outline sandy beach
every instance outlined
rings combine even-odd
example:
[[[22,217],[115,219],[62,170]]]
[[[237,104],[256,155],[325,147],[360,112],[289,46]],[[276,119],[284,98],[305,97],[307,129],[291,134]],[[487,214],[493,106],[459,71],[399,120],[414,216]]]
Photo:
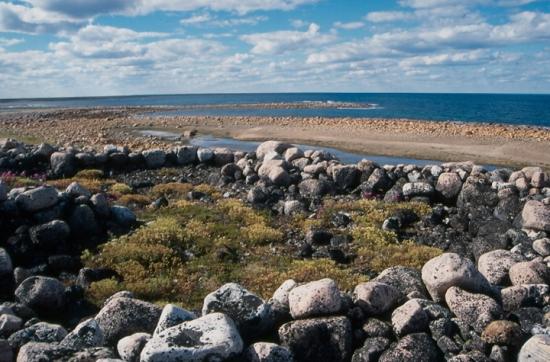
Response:
[[[459,161],[470,160],[480,163],[510,166],[536,165],[550,170],[550,130],[546,128],[507,125],[409,120],[405,119],[393,120],[386,119],[261,117],[148,116],[149,108],[95,108],[91,109],[32,111],[5,113],[0,116],[0,136],[24,139],[35,142],[46,141],[58,144],[93,145],[100,146],[111,143],[137,148],[159,147],[168,146],[170,142],[140,135],[138,130],[162,130],[182,134],[186,131],[195,130],[199,133],[242,140],[261,140],[275,139],[310,145],[327,146],[347,151],[375,155],[447,161]]]

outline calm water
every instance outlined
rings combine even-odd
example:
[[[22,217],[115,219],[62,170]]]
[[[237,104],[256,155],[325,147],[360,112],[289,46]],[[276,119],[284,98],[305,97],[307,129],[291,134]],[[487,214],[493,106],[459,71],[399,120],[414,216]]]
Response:
[[[129,96],[113,97],[0,100],[0,111],[22,108],[42,108],[57,107],[67,108],[113,106],[161,106],[229,104],[325,101],[368,103],[377,105],[372,109],[243,109],[229,108],[181,110],[162,113],[164,114],[212,115],[303,116],[408,118],[415,119],[517,124],[544,126],[550,127],[550,95],[473,94],[411,94],[399,93],[395,94],[373,93],[288,93],[286,94],[230,94],[184,95]]]

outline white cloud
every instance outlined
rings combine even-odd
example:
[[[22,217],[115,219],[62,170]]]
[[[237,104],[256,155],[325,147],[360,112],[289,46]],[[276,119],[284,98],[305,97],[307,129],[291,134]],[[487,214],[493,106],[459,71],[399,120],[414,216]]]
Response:
[[[196,14],[190,17],[181,20],[180,23],[183,25],[191,26],[214,27],[233,27],[245,25],[255,25],[268,19],[266,16],[233,17],[228,19],[220,19],[208,13],[204,13],[202,14]]]
[[[399,21],[410,20],[415,18],[415,14],[410,12],[398,11],[379,11],[375,12],[369,12],[365,18],[369,21],[374,23],[389,22]]]
[[[190,17],[180,20],[181,25],[188,25],[199,24],[211,21],[212,19],[211,15],[208,13],[204,13],[206,14],[196,14]]]
[[[366,25],[362,22],[349,22],[345,23],[341,22],[335,22],[334,25],[334,27],[338,29],[353,30],[362,28]]]
[[[308,47],[317,46],[328,43],[334,39],[333,35],[319,33],[320,28],[316,23],[311,23],[305,32],[295,31],[281,31],[244,35],[240,38],[253,46],[252,53],[259,54],[281,54],[290,51]]]
[[[40,33],[56,33],[67,30],[73,30],[77,29],[85,23],[81,21],[73,19],[64,15],[44,10],[40,8],[31,8],[24,6],[10,3],[0,2],[0,31],[27,33],[33,34]]]
[[[0,37],[0,47],[8,47],[23,43],[24,41],[23,39],[13,38],[4,38]]]

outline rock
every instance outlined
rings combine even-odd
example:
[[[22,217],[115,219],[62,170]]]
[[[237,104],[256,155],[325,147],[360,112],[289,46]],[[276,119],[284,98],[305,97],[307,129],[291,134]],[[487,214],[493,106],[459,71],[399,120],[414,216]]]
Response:
[[[300,182],[298,186],[300,194],[305,197],[312,198],[319,198],[331,193],[332,193],[332,189],[331,185],[327,182],[323,180],[313,179],[308,179]]]
[[[82,196],[88,197],[88,198],[92,196],[91,192],[82,186],[77,182],[73,182],[66,188],[65,192],[69,195],[74,198]]]
[[[263,333],[269,326],[271,322],[269,305],[265,303],[262,299],[235,283],[228,283],[206,296],[204,300],[202,311],[203,315],[215,312],[225,313],[234,321],[242,336],[246,339],[252,336]]]
[[[13,271],[13,266],[12,261],[10,256],[4,248],[0,248],[0,278],[11,275]]]
[[[546,284],[536,284],[532,285],[518,285],[502,289],[501,293],[502,295],[503,309],[506,311],[514,311],[522,307],[527,307],[532,306],[542,308],[544,302],[545,296],[549,295],[550,291],[550,287]]]
[[[283,282],[283,283],[274,293],[272,299],[274,301],[278,303],[283,306],[289,307],[289,295],[290,291],[298,285],[294,280],[290,279]]]
[[[90,199],[90,203],[93,210],[96,214],[99,217],[104,218],[108,218],[110,215],[110,208],[109,203],[107,197],[102,193],[101,193],[93,195]]]
[[[406,183],[403,187],[402,192],[404,196],[409,198],[417,196],[426,197],[430,197],[434,193],[434,189],[432,185],[428,183],[424,182],[415,182],[411,183]]]
[[[0,317],[0,337],[7,337],[21,329],[23,325],[23,320],[17,316],[9,314],[2,314]]]
[[[247,201],[252,204],[256,205],[265,203],[268,199],[268,196],[264,188],[257,186],[256,187],[252,187],[248,192],[247,197]]]
[[[118,224],[125,227],[130,227],[136,224],[137,219],[135,214],[131,210],[123,206],[115,205],[110,208],[110,212],[112,215],[114,221]]]
[[[233,321],[227,315],[220,313],[211,313],[195,320],[184,322],[176,326],[169,328],[154,336],[146,345],[141,354],[141,362],[156,362],[197,361],[224,360],[241,353],[243,346],[243,342]]]
[[[3,202],[7,200],[8,187],[7,187],[6,183],[2,180],[0,180],[0,202]]]
[[[140,332],[152,333],[156,326],[162,310],[156,305],[135,299],[120,297],[110,300],[99,312],[95,318],[99,326],[103,331],[106,343],[110,345],[114,345],[122,338],[129,335]]]
[[[18,349],[30,342],[34,342],[53,343],[62,341],[68,333],[62,326],[43,322],[39,322],[16,332],[9,337],[8,340],[10,344],[13,348]]]
[[[342,302],[339,290],[334,280],[328,278],[312,282],[303,285],[297,286],[291,290],[288,297],[290,312],[291,316],[295,319],[299,319],[307,317],[334,314],[340,311]]]
[[[151,150],[147,150],[142,152],[145,161],[146,167],[150,169],[155,169],[160,168],[165,165],[166,159],[166,154],[163,150],[157,149],[153,149]]]
[[[196,146],[181,146],[183,147],[178,147],[174,150],[177,158],[177,163],[180,165],[186,165],[195,163],[197,159],[197,154],[198,154]]]
[[[439,302],[443,299],[448,288],[456,286],[469,291],[487,293],[494,293],[489,283],[482,274],[478,272],[473,263],[468,259],[462,257],[455,253],[445,253],[428,261],[422,268],[422,279],[434,301]]]
[[[338,165],[333,167],[332,168],[332,177],[337,187],[342,190],[351,190],[358,186],[360,181],[360,172],[355,165]]]
[[[267,141],[262,143],[257,147],[256,151],[256,155],[261,161],[264,157],[264,156],[270,152],[275,152],[279,154],[283,154],[286,150],[292,147],[292,145],[286,143],[270,140],[272,141]]]
[[[138,333],[122,338],[117,344],[117,351],[122,360],[126,362],[140,362],[140,355],[147,342],[151,339],[151,335],[146,333]]]
[[[59,152],[53,152],[50,157],[50,165],[53,175],[57,177],[69,177],[73,176],[76,172],[76,161],[75,157],[73,153]]]
[[[402,297],[402,294],[396,289],[388,284],[377,282],[367,282],[365,283],[358,284],[354,290],[354,302],[363,309],[363,311],[369,315],[378,315],[383,314],[394,308]]]
[[[538,260],[533,260],[531,261],[521,262],[513,265],[510,269],[509,273],[510,279],[513,285],[534,284],[550,284],[550,269],[547,265],[542,262]]]
[[[26,212],[33,213],[45,209],[49,208],[55,205],[59,201],[58,192],[55,188],[47,186],[43,186],[24,192],[20,194],[16,197],[16,203],[18,207],[22,210]]]
[[[291,147],[286,150],[284,154],[284,159],[289,163],[293,161],[304,157],[304,154],[302,150],[296,147]]]
[[[448,200],[452,200],[456,198],[460,192],[462,185],[462,181],[457,173],[453,172],[446,172],[439,175],[435,189],[444,199]]]
[[[17,301],[22,303],[39,313],[47,314],[60,313],[65,305],[65,287],[61,282],[54,278],[39,276],[33,276],[24,280],[15,291],[15,297]]]
[[[11,362],[15,360],[14,352],[12,348],[6,340],[2,339],[0,339],[0,362]]]
[[[70,359],[71,362],[75,361],[91,362],[95,361],[99,361],[107,359],[111,361],[117,356],[112,349],[104,347],[94,347],[92,348],[88,348],[81,351],[74,352],[71,356]]]
[[[197,151],[197,157],[198,161],[202,163],[206,163],[212,161],[214,157],[214,153],[211,149],[205,148],[199,148]]]
[[[544,335],[540,334],[532,337],[522,346],[520,351],[518,355],[518,362],[547,362],[550,355],[550,335]]]
[[[216,148],[213,150],[214,154],[213,160],[216,166],[221,167],[226,164],[235,162],[235,158],[233,153],[234,152],[229,149],[225,148]]]
[[[415,293],[423,298],[428,298],[428,293],[422,281],[421,273],[417,269],[401,266],[394,266],[384,270],[375,278],[371,281],[387,284],[407,295],[411,293]]]
[[[296,200],[288,200],[290,201],[285,201],[283,209],[283,213],[290,216],[304,211],[305,207],[304,206],[300,201]]]
[[[410,334],[402,338],[394,345],[390,347],[387,351],[383,353],[379,360],[381,362],[398,362],[402,361],[413,362],[434,362],[441,361],[443,357],[439,348],[430,336],[425,333],[417,333],[413,334]]]
[[[362,328],[368,338],[378,337],[391,338],[393,337],[392,326],[387,323],[378,319],[374,318],[369,318],[365,323]]]
[[[367,338],[364,343],[362,347],[355,350],[352,357],[352,362],[376,362],[384,351],[390,346],[390,342],[387,338],[379,337],[374,337],[372,338]]]
[[[103,332],[96,321],[93,319],[89,319],[82,322],[75,327],[73,331],[68,334],[59,344],[65,347],[76,350],[80,350],[92,347],[99,347],[104,345],[104,337]]]
[[[492,298],[482,294],[476,294],[470,293],[458,287],[450,287],[445,294],[445,300],[451,311],[462,321],[476,330],[481,333],[486,326],[492,321],[499,318],[502,314],[502,310],[499,304]]]
[[[550,232],[550,206],[546,205],[539,201],[531,200],[524,205],[523,210],[521,214],[522,222],[522,227],[528,229],[532,229],[542,231]]]
[[[158,322],[155,330],[154,335],[158,334],[166,329],[182,323],[196,318],[196,316],[191,312],[172,304],[167,304],[163,309]]]
[[[74,351],[64,347],[55,344],[38,342],[31,342],[22,346],[17,356],[17,362],[24,362],[47,361],[57,361],[68,360],[71,356]]]
[[[54,220],[53,221],[43,224],[31,227],[29,230],[30,237],[33,244],[43,249],[54,249],[59,246],[64,244],[70,234],[70,227],[64,220]]]
[[[523,334],[520,325],[511,321],[505,320],[498,320],[490,323],[483,331],[481,337],[484,342],[491,344],[505,345],[514,346],[520,346],[523,342]]]
[[[250,346],[245,353],[245,357],[247,361],[252,362],[292,362],[294,361],[292,353],[286,348],[273,343],[261,342],[257,342]]]
[[[75,207],[72,211],[69,217],[69,222],[70,228],[73,234],[79,236],[86,236],[95,235],[99,233],[99,227],[96,220],[95,215],[91,208],[88,205],[82,204]]]
[[[545,187],[548,183],[548,175],[541,171],[538,171],[533,173],[531,180],[531,185],[536,188],[541,188]]]
[[[494,207],[498,202],[498,197],[496,192],[491,187],[491,183],[486,177],[480,176],[469,176],[463,186],[457,198],[457,207],[462,208],[476,208],[485,206]]]
[[[290,176],[286,170],[284,168],[280,167],[275,167],[271,169],[270,170],[267,177],[268,177],[271,182],[275,185],[280,186],[287,186],[290,184],[291,180]]]
[[[228,163],[222,167],[220,171],[221,175],[229,178],[232,180],[237,180],[241,178],[242,176],[242,171],[240,167],[234,163]]]
[[[391,318],[393,329],[397,336],[402,336],[413,333],[424,332],[428,329],[428,324],[429,320],[427,314],[417,300],[413,299],[407,302],[393,311]]]
[[[305,237],[305,241],[309,244],[314,245],[325,245],[329,244],[333,236],[333,234],[323,229],[311,229],[309,230],[308,230]]]
[[[498,249],[491,251],[480,256],[478,260],[478,270],[489,282],[495,285],[507,285],[509,282],[509,278],[508,274],[511,267],[517,263],[523,261],[523,257],[522,256],[507,250]]]
[[[345,317],[333,317],[331,318],[318,318],[294,321],[282,325],[279,329],[279,338],[282,344],[290,349],[297,361],[311,362],[322,361],[345,361],[351,356],[352,342],[352,331],[350,321]]]
[[[534,241],[532,245],[533,249],[540,255],[544,257],[550,256],[550,239],[548,238],[542,238]]]

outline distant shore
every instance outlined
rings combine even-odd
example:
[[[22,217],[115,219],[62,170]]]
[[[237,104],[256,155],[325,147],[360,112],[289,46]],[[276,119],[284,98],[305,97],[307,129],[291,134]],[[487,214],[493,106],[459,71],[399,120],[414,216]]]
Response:
[[[352,152],[385,156],[454,161],[472,160],[478,163],[514,166],[536,165],[550,170],[550,128],[494,124],[425,121],[404,119],[263,117],[209,116],[148,116],[144,113],[155,108],[137,107],[133,108],[102,108],[8,112],[0,114],[0,137],[15,137],[32,142],[46,141],[58,144],[103,145],[111,143],[137,148],[169,145],[169,141],[140,136],[136,131],[145,129],[164,130],[182,134],[186,131],[195,130],[199,133],[242,140],[258,140],[277,139],[297,143],[331,147]]]

